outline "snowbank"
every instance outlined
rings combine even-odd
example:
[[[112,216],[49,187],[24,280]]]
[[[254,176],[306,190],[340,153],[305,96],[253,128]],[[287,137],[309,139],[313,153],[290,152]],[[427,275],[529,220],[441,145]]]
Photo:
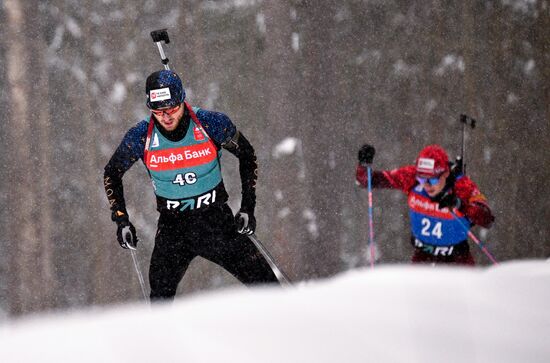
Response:
[[[61,315],[38,317],[13,322],[0,326],[0,362],[160,362],[316,362],[550,362],[550,261],[526,261],[508,263],[485,269],[461,269],[402,266],[379,267],[373,270],[356,270],[325,280],[317,281],[289,289],[269,288],[219,291],[176,301],[173,305],[147,306],[124,306],[103,311],[91,310]]]

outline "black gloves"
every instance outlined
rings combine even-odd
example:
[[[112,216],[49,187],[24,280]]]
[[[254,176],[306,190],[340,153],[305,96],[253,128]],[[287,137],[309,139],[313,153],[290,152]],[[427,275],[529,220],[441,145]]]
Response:
[[[242,234],[251,235],[255,232],[256,224],[256,220],[253,214],[245,212],[241,210],[235,215],[235,219],[237,226],[237,231]]]
[[[117,225],[117,239],[121,247],[127,249],[136,249],[138,240],[135,228],[129,220],[128,216],[123,212],[117,211],[113,212],[112,219]]]
[[[372,145],[366,144],[361,147],[361,148],[358,153],[358,157],[359,163],[364,164],[372,164],[374,156],[375,156],[375,149]]]
[[[445,208],[449,208],[451,210],[455,209],[454,208],[458,209],[461,207],[462,203],[460,199],[453,194],[449,193],[444,195],[443,195],[439,201],[438,204],[439,209]]]

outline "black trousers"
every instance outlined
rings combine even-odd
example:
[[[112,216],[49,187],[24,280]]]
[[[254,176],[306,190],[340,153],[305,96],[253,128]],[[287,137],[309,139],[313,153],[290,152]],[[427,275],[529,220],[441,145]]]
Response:
[[[150,297],[152,301],[163,299],[173,299],[176,293],[177,287],[192,260],[197,256],[202,257],[221,266],[244,284],[278,283],[276,276],[263,256],[247,236],[238,234],[232,212],[228,205],[212,206],[204,210],[185,216],[175,216],[161,212],[150,265],[149,276],[151,291]]]

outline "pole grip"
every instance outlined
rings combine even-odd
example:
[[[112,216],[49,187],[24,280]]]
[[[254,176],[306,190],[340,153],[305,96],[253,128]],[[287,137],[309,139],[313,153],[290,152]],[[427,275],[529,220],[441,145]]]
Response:
[[[163,41],[166,43],[164,44],[169,44],[170,40],[168,35],[167,28],[163,28],[163,29],[154,30],[150,33],[152,38],[155,43]]]
[[[471,127],[472,129],[475,128],[477,121],[473,118],[465,114],[461,114],[460,117],[460,122]]]

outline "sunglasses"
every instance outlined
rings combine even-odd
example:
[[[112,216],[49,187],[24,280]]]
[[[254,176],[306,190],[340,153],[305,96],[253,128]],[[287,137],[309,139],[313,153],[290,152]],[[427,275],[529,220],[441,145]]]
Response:
[[[440,180],[441,176],[441,175],[438,176],[429,178],[423,177],[418,177],[417,175],[416,180],[421,184],[428,184],[432,186],[434,186],[438,184]]]
[[[165,114],[169,116],[175,113],[180,109],[181,105],[181,104],[178,105],[171,108],[155,110],[151,109],[151,112],[156,115],[159,116],[163,116],[161,115]]]

